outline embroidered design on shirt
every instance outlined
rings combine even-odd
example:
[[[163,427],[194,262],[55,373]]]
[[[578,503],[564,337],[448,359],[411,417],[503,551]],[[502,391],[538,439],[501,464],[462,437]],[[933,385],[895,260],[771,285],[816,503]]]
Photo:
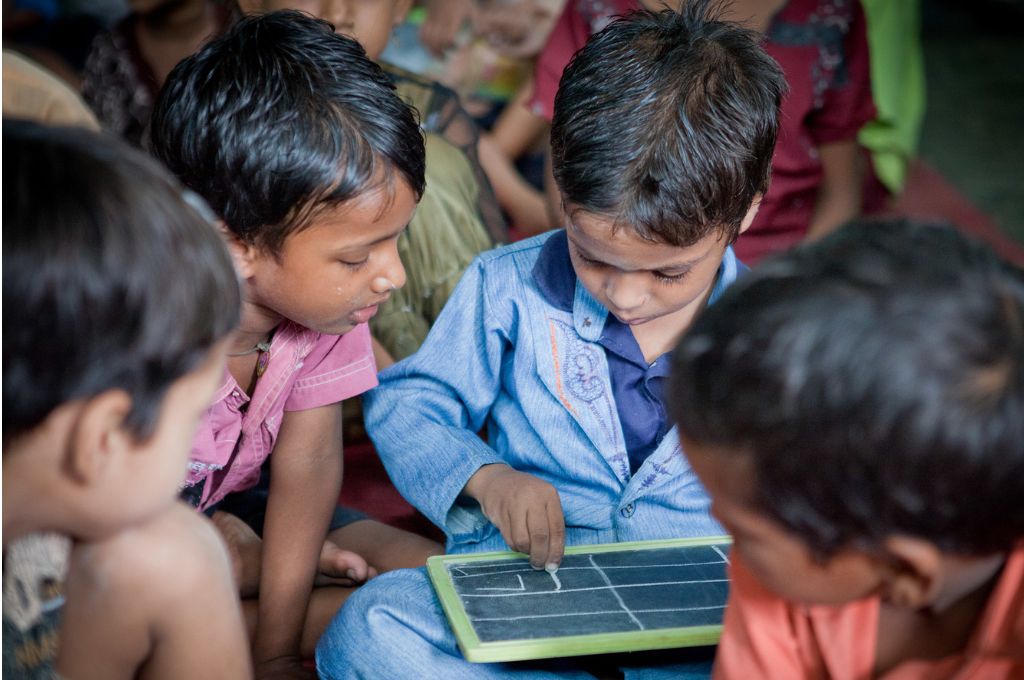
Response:
[[[608,382],[598,369],[602,366],[600,350],[580,339],[572,325],[557,319],[549,319],[551,324],[553,357],[556,371],[556,386],[560,393],[559,398],[565,403],[565,398],[560,386],[563,381],[571,395],[584,402],[599,424],[612,448],[616,453],[607,460],[618,468],[617,473],[621,479],[627,480],[631,477],[627,454],[624,450],[615,426],[616,420],[615,409]],[[560,329],[565,341],[564,362],[559,370],[557,334]],[[578,415],[571,407],[567,406],[573,414]]]
[[[679,460],[685,460],[681,445],[677,444],[671,451],[658,461],[648,459],[648,465],[653,471],[645,476],[640,485],[642,489],[648,489],[661,479],[674,476],[671,466]],[[688,471],[692,475],[693,471]]]
[[[190,460],[188,464],[189,470],[193,472],[202,473],[214,472],[223,469],[222,465],[211,463],[205,463],[193,460]]]
[[[578,417],[578,413],[569,401],[565,393],[561,376],[561,368],[558,344],[557,333],[554,321],[549,320],[549,326],[551,353],[553,363],[557,395],[564,407],[575,416]]]

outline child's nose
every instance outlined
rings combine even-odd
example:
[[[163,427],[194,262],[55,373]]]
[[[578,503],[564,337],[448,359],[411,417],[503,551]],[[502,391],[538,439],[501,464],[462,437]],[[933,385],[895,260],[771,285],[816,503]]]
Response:
[[[353,23],[350,16],[350,4],[348,0],[325,0],[322,5],[323,8],[321,16],[334,25],[336,31],[347,35],[351,35],[353,27]]]
[[[643,305],[646,300],[646,290],[637,277],[628,274],[609,278],[605,287],[605,292],[609,301],[617,311],[628,311],[636,309]]]
[[[375,293],[383,295],[404,286],[406,282],[406,273],[396,249],[390,255],[380,273],[373,281],[372,286]]]

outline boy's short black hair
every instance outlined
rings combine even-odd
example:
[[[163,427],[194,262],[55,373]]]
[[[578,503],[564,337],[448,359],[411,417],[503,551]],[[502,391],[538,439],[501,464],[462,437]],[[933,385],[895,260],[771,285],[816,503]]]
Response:
[[[1006,550],[1024,536],[1024,272],[948,227],[892,221],[855,223],[819,243],[804,246],[767,262],[736,284],[699,317],[676,349],[670,399],[674,416],[686,438],[752,456],[757,504],[824,557],[843,547],[879,547],[884,539],[897,533],[927,539],[949,553],[982,554]]]
[[[140,439],[151,433],[166,389],[200,363],[212,346],[236,325],[240,311],[240,291],[231,260],[215,227],[198,210],[209,212],[196,195],[191,208],[178,185],[158,164],[114,138],[76,129],[46,128],[32,123],[3,121],[3,438],[5,442],[38,426],[59,404],[88,398],[110,389],[125,389],[134,400],[127,424]]]
[[[717,6],[702,0],[691,0],[676,11],[636,11],[608,25],[577,53],[563,73],[555,101],[551,143],[554,176],[564,200],[579,209],[611,217],[646,239],[680,247],[691,245],[718,230],[732,243],[755,196],[767,189],[778,126],[778,109],[786,85],[778,64],[760,48],[758,34],[715,19]]]
[[[201,194],[241,241],[278,253],[287,235],[308,226],[318,209],[339,205],[378,186],[391,187],[396,171],[419,198],[424,188],[424,144],[414,111],[400,100],[389,78],[355,40],[335,34],[332,25],[298,11],[282,11],[243,18],[225,34],[180,63],[168,77],[156,101],[150,124],[149,147],[187,186]]]

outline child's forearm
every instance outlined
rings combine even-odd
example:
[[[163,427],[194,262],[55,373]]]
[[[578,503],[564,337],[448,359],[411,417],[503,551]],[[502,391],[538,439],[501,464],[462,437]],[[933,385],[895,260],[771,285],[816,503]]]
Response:
[[[834,231],[848,221],[859,215],[861,206],[862,171],[860,153],[860,149],[855,140],[849,140],[819,146],[819,151],[823,167],[823,176],[815,208],[807,234],[807,240],[816,240]]]
[[[543,195],[531,186],[521,177],[510,159],[506,157],[489,135],[482,135],[478,144],[478,151],[480,162],[491,184],[499,203],[510,215],[512,224],[528,234],[540,233],[551,227]]]
[[[492,313],[492,295],[486,284],[480,258],[468,267],[421,348],[382,376],[381,385],[363,396],[364,415],[368,431],[373,432],[378,454],[400,494],[438,526],[447,528],[449,515],[468,481],[481,466],[504,461],[479,435],[502,387],[502,363],[508,340],[502,324]],[[451,342],[451,338],[468,338],[465,342]]]
[[[259,673],[261,664],[272,663],[279,658],[297,657],[308,602],[314,582],[319,556],[341,485],[342,469],[341,446],[341,408],[338,404],[308,411],[287,413],[271,461],[271,484],[264,530],[264,539],[257,628],[254,637],[254,658]]]
[[[549,126],[548,121],[542,116],[536,114],[528,108],[533,89],[532,82],[526,82],[518,90],[514,99],[504,110],[496,122],[490,135],[496,145],[505,156],[513,161],[533,147],[545,134]]]

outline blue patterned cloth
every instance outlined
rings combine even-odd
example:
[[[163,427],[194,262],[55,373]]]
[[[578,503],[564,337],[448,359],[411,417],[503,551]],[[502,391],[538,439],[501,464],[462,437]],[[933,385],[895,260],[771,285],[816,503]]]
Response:
[[[609,314],[598,342],[605,351],[613,395],[629,459],[631,472],[635,473],[660,442],[668,430],[669,423],[664,402],[664,389],[670,366],[670,354],[665,354],[648,364],[631,329]],[[568,240],[565,232],[561,231],[546,241],[534,267],[533,276],[536,283],[551,305],[565,311],[571,312],[577,283],[576,273],[569,264]]]
[[[508,549],[497,529],[483,516],[476,502],[459,497],[467,481],[483,465],[500,462],[543,479],[558,489],[565,515],[568,545],[720,534],[723,530],[709,515],[709,498],[685,459],[674,427],[666,432],[635,473],[631,472],[626,435],[619,415],[608,356],[601,343],[609,313],[578,281],[569,310],[553,304],[534,276],[537,263],[550,239],[564,239],[564,232],[554,232],[483,254],[470,266],[418,353],[381,373],[379,387],[365,395],[366,426],[398,491],[446,533],[449,553]],[[713,302],[743,268],[728,248],[709,301]],[[566,251],[563,267],[573,271]]]
[[[470,266],[418,352],[380,374],[380,386],[364,396],[367,428],[394,483],[406,498],[446,533],[448,553],[461,553],[508,549],[499,532],[482,514],[476,502],[459,497],[467,481],[483,464],[502,463],[545,480],[558,489],[566,521],[566,541],[568,545],[724,534],[709,513],[709,499],[681,451],[675,427],[666,432],[634,474],[630,467],[627,436],[616,403],[626,398],[622,388],[614,389],[611,365],[620,355],[607,349],[609,327],[607,310],[576,281],[560,231],[485,253]],[[463,659],[424,569],[392,571],[368,582],[352,595],[319,642],[316,657],[318,674],[330,680],[437,677],[447,680],[589,678],[587,661],[569,659],[523,664],[470,664]],[[709,679],[713,649],[672,653],[668,662],[637,654],[602,661],[619,669],[628,680]],[[710,298],[713,302],[744,268],[727,249]],[[556,290],[572,292],[567,306],[550,297]]]

